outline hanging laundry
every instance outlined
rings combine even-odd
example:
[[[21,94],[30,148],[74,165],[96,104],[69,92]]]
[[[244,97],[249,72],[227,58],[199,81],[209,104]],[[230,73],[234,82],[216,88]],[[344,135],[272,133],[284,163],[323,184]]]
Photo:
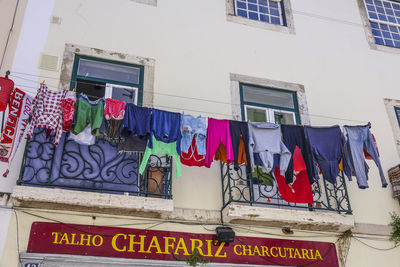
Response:
[[[175,156],[176,173],[176,177],[180,177],[182,175],[181,172],[181,165],[180,156],[177,152],[177,146],[176,142],[164,143],[166,142],[158,141],[153,135],[152,139],[153,147],[151,148],[147,145],[139,170],[139,174],[143,174],[146,168],[149,159],[151,155],[162,155]]]
[[[293,203],[302,203],[313,204],[313,197],[312,188],[308,177],[306,165],[302,155],[303,155],[299,147],[295,146],[293,155],[294,175],[294,179],[293,183],[287,184],[285,177],[280,174],[279,166],[275,169],[274,176],[278,186],[278,190],[283,200]]]
[[[156,140],[166,143],[171,143],[173,142],[177,144],[177,150],[179,155],[181,152],[180,146],[181,144],[181,133],[180,129],[181,115],[180,113],[175,113],[156,109],[152,109],[152,114],[151,131],[149,140],[148,145],[149,148],[153,148],[153,135]]]
[[[205,155],[199,155],[198,150],[197,152],[196,138],[194,137],[193,136],[191,145],[188,149],[188,151],[187,153],[182,150],[181,153],[180,159],[182,164],[189,166],[194,166],[201,167],[205,166]]]
[[[363,151],[364,153],[365,158],[371,160],[373,160],[372,156],[364,149]],[[378,156],[379,157],[380,155],[379,150],[377,146],[376,141],[374,134],[372,134],[372,137],[375,144]]]
[[[150,134],[151,130],[151,117],[152,109],[144,107],[139,107],[133,104],[128,103],[125,107],[125,115],[121,125],[121,135],[124,140],[118,143],[118,153],[127,152],[143,152],[145,151]]]
[[[17,88],[13,92],[10,99],[9,106],[9,112],[7,120],[5,122],[5,127],[1,135],[0,147],[0,160],[4,162],[11,162],[18,148],[21,139],[28,124],[29,117],[31,113],[32,107],[33,98],[28,95],[23,91]]]
[[[304,126],[294,125],[281,125],[281,127],[283,138],[283,142],[292,154],[293,154],[297,146],[301,151],[302,157],[304,160],[308,176],[309,177],[311,185],[314,181],[314,177],[318,174],[314,174],[315,170],[314,165],[310,151],[309,145],[306,141],[304,130]],[[293,174],[294,158],[291,158],[285,175],[286,183],[288,184],[293,182]]]
[[[339,172],[339,163],[341,159],[344,155],[344,138],[341,131],[338,125],[330,127],[318,127],[304,126],[305,135],[309,143],[313,162],[317,163],[322,174],[325,180],[326,180],[333,184],[336,184],[336,178]],[[314,173],[314,179],[316,182],[319,178],[316,170],[311,173]]]
[[[195,166],[200,167],[205,166],[206,144],[207,128],[206,123],[206,119],[200,116],[194,117],[190,115],[186,115],[182,114],[181,121],[181,132],[182,136],[181,143],[181,163],[190,166]]]
[[[105,120],[104,119],[102,125],[99,130],[103,133],[103,138],[109,142],[114,143],[118,143],[122,141],[120,134],[120,130],[122,122],[124,118],[125,110],[125,102],[109,98],[107,98],[105,102],[104,112],[104,116]]]
[[[105,102],[104,112],[104,116],[106,120],[112,120],[110,119],[118,120],[122,120],[124,119],[125,111],[125,102],[109,98],[107,98]]]
[[[62,100],[61,104],[62,106],[63,120],[63,130],[69,132],[71,128],[71,125],[73,121],[75,109],[76,95],[76,93],[72,91],[67,91],[65,96]]]
[[[27,133],[27,137],[30,138],[33,136],[33,132],[35,128],[45,128],[54,133],[54,137],[53,142],[57,147],[62,134],[62,126],[63,122],[62,111],[62,107],[61,103],[63,98],[65,97],[66,91],[62,90],[55,92],[49,90],[45,84],[42,84],[38,91],[36,96],[33,101],[32,114],[32,119],[31,123],[28,128]]]
[[[229,122],[228,120],[221,120],[210,118],[208,118],[207,139],[206,144],[207,148],[206,150],[205,167],[210,168],[213,161],[214,156],[216,153],[220,145],[225,146],[226,153],[225,153],[228,165],[234,161],[234,157],[231,138]]]
[[[347,138],[346,143],[347,152],[348,156],[346,158],[351,171],[355,174],[359,188],[364,189],[369,187],[367,182],[368,178],[368,170],[369,168],[365,161],[363,150],[365,148],[366,152],[371,156],[378,168],[382,185],[382,187],[387,187],[388,184],[385,178],[374,140],[370,131],[370,124],[360,126],[344,126],[344,132]],[[346,171],[346,175],[351,177],[351,173],[348,168]]]
[[[84,145],[94,145],[96,140],[96,137],[92,135],[91,126],[89,125],[85,127],[85,128],[83,131],[76,135],[71,132],[69,134],[68,139],[71,140],[72,140],[79,144]]]
[[[287,148],[282,141],[282,136],[280,128],[280,125],[266,122],[248,122],[249,134],[249,149],[251,160],[251,168],[254,169],[255,168],[254,159],[254,153],[258,153],[262,164],[262,171],[269,173],[273,169],[274,161],[274,154],[280,154],[280,169],[281,175],[285,175],[287,168],[291,158],[291,154]]]
[[[99,99],[95,101],[90,101],[88,97],[84,94],[80,94],[77,101],[75,115],[75,123],[71,130],[72,133],[76,135],[80,133],[90,124],[91,130],[91,134],[98,137],[101,133],[100,129],[103,123],[104,115],[104,99]]]
[[[14,82],[10,79],[4,77],[0,77],[0,111],[5,111],[8,105],[10,99],[10,95],[12,94],[14,87]]]
[[[230,121],[230,130],[233,150],[234,156],[234,169],[237,170],[239,169],[239,165],[245,163],[246,165],[246,170],[248,174],[252,172],[250,164],[251,160],[249,149],[249,136],[248,123],[246,122],[234,121]]]
[[[182,136],[181,143],[181,148],[182,152],[188,153],[189,148],[192,144],[192,139],[195,138],[196,140],[196,150],[199,155],[206,155],[206,138],[207,132],[206,119],[200,116],[194,117],[191,115],[186,115],[182,114],[181,121],[181,132]]]
[[[241,137],[240,142],[238,148],[238,158],[237,156],[238,167],[242,164],[246,164],[247,165],[248,163],[246,155],[246,149],[248,149],[248,146],[246,147],[242,138]],[[232,162],[228,162],[227,157],[226,149],[224,145],[220,144],[220,145],[217,150],[214,157],[214,160],[218,160],[228,164]],[[240,168],[236,169],[238,170]]]

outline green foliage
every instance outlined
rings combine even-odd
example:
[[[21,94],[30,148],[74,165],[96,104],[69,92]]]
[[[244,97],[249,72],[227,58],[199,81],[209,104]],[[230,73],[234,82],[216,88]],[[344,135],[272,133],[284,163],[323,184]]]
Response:
[[[201,259],[199,255],[198,250],[196,247],[192,252],[191,257],[187,258],[180,258],[174,255],[173,255],[176,260],[179,261],[184,261],[189,265],[193,267],[199,266],[197,265],[200,264],[206,264],[210,262],[210,260],[206,259]]]
[[[394,241],[396,245],[400,243],[400,216],[394,212],[392,212],[390,213],[392,221],[391,222],[389,225],[392,226],[392,230],[390,240]]]

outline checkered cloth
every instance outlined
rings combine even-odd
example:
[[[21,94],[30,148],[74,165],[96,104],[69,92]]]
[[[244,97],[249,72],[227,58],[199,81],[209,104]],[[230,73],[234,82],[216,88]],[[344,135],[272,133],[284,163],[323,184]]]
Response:
[[[38,91],[36,96],[33,102],[32,115],[32,119],[27,131],[27,137],[30,138],[32,137],[35,128],[45,128],[51,131],[55,134],[53,142],[56,146],[59,144],[60,139],[62,135],[62,125],[63,121],[61,100],[65,97],[66,91],[62,90],[60,91],[54,92],[48,89],[46,85],[42,84]]]

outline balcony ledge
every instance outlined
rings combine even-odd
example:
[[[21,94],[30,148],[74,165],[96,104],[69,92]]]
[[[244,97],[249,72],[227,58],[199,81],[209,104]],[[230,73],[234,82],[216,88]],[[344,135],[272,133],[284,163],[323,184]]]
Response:
[[[222,212],[224,223],[255,225],[278,227],[288,227],[296,229],[333,232],[343,232],[354,227],[355,223],[353,215],[333,213],[334,212],[285,209],[243,205],[232,203],[226,206]]]
[[[160,218],[164,215],[169,214],[173,212],[173,200],[157,198],[101,193],[50,188],[23,186],[15,186],[12,195],[14,206],[21,207],[48,209],[77,211],[101,213],[133,216],[153,218]]]

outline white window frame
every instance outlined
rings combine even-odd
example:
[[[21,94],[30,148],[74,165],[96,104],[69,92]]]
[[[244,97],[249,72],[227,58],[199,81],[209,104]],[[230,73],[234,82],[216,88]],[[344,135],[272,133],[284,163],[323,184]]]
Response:
[[[247,114],[247,108],[257,109],[259,110],[263,110],[266,112],[266,116],[267,122],[275,123],[275,116],[274,111],[282,113],[290,114],[293,116],[293,120],[296,124],[297,122],[296,117],[294,112],[284,110],[276,109],[271,108],[261,107],[250,105],[245,104],[244,106],[244,110],[245,120],[248,121]]]
[[[283,3],[284,9],[280,7],[281,13],[285,15],[285,19],[286,25],[280,25],[269,23],[262,21],[258,20],[254,20],[236,15],[236,4],[235,0],[225,0],[226,10],[226,15],[227,21],[255,27],[257,28],[276,31],[291,34],[295,34],[294,21],[293,16],[293,12],[291,6],[290,0],[271,0],[269,1],[281,2]],[[284,16],[281,16],[282,21]]]
[[[282,9],[282,3],[280,3],[284,0],[266,0],[264,1],[271,2],[277,2],[278,4],[278,8],[280,24],[278,25],[282,26],[286,26],[282,24],[284,24],[283,17],[284,16],[283,13],[284,12]],[[235,12],[236,17],[238,13],[237,2],[238,0],[233,0],[234,4]],[[258,15],[260,19],[260,14],[259,9],[255,12],[252,13],[257,13]],[[266,22],[259,19],[258,21],[265,23],[269,23],[272,24],[274,23],[268,22]],[[246,0],[239,0],[240,1],[248,2]],[[259,6],[258,1],[255,5]],[[247,7],[246,11],[249,12],[249,10]],[[272,18],[270,17],[272,16],[268,15],[270,19]],[[246,18],[249,19],[251,18]]]
[[[106,83],[105,92],[105,98],[112,98],[112,97],[113,88],[118,88],[131,90],[135,91],[135,103],[133,104],[137,105],[138,95],[138,88],[136,87],[126,86],[109,83]]]
[[[400,49],[398,48],[384,45],[378,44],[375,42],[375,38],[372,32],[372,29],[370,23],[371,21],[377,23],[385,24],[389,26],[394,26],[393,23],[378,20],[374,19],[370,19],[365,2],[364,0],[356,0],[359,8],[359,10],[364,28],[365,35],[368,43],[371,49],[399,54],[400,53]],[[397,27],[400,27],[400,25],[396,24]]]

